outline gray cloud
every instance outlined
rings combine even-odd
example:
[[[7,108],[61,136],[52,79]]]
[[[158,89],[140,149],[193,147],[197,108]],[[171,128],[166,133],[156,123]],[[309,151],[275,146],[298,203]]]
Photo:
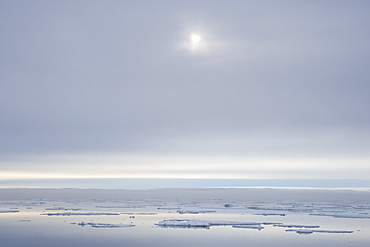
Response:
[[[99,1],[48,2],[44,1],[3,2],[1,3],[0,94],[0,129],[1,133],[0,148],[2,154],[26,154],[114,152],[190,153],[205,153],[280,155],[363,155],[369,152],[370,96],[369,71],[370,63],[368,2],[327,1],[313,2],[236,1],[229,3],[222,1],[200,1],[177,4],[170,1],[153,2]],[[204,53],[193,52],[180,45],[187,42],[192,31],[203,33],[214,46]]]

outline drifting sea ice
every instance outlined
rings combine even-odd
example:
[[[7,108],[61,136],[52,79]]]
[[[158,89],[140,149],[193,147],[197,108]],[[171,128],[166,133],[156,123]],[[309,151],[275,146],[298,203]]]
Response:
[[[51,208],[47,208],[44,210],[51,211],[56,211],[60,210],[71,211],[78,211],[83,209],[79,208],[72,208],[58,207],[55,207]]]
[[[210,213],[214,213],[217,211],[206,210],[202,210],[198,211],[190,210],[184,211],[178,210],[180,211],[176,211],[180,214],[197,214]]]
[[[184,220],[175,219],[171,220],[164,220],[154,224],[163,227],[184,227],[188,228],[193,227],[198,227],[209,228],[210,226],[209,222],[200,220]]]
[[[319,230],[303,229],[288,229],[285,231],[290,231],[295,232],[299,234],[311,234],[315,232],[320,233],[353,233],[353,231],[345,231],[329,230]]]
[[[198,220],[178,219],[173,219],[169,220],[164,220],[154,224],[163,227],[173,227],[188,228],[199,227],[208,228],[212,226],[243,226],[241,225],[248,226],[252,226],[256,227],[261,225],[261,223],[253,222],[233,221],[212,221]]]
[[[265,228],[261,226],[245,225],[232,225],[233,228],[239,228],[252,229],[256,229],[261,230]]]
[[[17,213],[20,211],[18,210],[0,210],[0,213]]]
[[[302,225],[286,224],[277,224],[272,226],[277,227],[295,228],[318,228],[321,226],[313,225]]]
[[[261,223],[256,222],[252,222],[236,221],[211,221],[208,223],[212,226],[228,226],[232,225],[230,226],[237,225],[261,225]]]
[[[272,213],[258,213],[260,214],[255,214],[255,215],[270,216],[286,216],[286,214]]]
[[[156,215],[159,213],[149,212],[127,212],[123,213],[119,213],[122,215]]]
[[[44,213],[40,215],[55,216],[88,216],[95,215],[93,216],[110,215],[121,215],[118,213],[104,213],[96,212],[82,213],[70,212],[67,212],[63,213]]]
[[[134,206],[96,206],[96,208],[104,208],[108,209],[109,207],[109,209],[114,208],[125,208],[123,209],[130,208],[144,208],[144,206],[136,205],[132,205]]]
[[[335,214],[319,213],[314,213],[316,214],[311,214],[309,215],[316,216],[327,216],[337,218],[357,218],[370,219],[370,216],[365,214],[364,215],[354,214]]]
[[[156,209],[161,210],[180,210],[180,208],[178,207],[159,207]]]
[[[96,223],[92,222],[86,223],[83,221],[79,222],[81,223],[77,223],[77,225],[82,226],[89,225],[96,228],[118,228],[129,227],[133,227],[136,225],[128,224],[117,224],[101,223]]]

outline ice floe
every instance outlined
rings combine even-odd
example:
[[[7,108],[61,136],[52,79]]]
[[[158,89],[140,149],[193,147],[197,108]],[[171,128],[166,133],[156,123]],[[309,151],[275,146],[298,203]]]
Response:
[[[121,215],[118,213],[112,213],[94,212],[83,213],[73,212],[66,212],[62,213],[44,213],[40,215],[55,216],[88,216],[95,215],[93,216],[108,215]]]
[[[209,228],[210,226],[209,222],[208,221],[198,220],[184,220],[174,219],[170,220],[164,220],[154,224],[163,227],[172,227],[189,228],[198,227],[205,228]]]
[[[72,208],[58,207],[55,207],[51,208],[47,208],[44,210],[51,211],[59,211],[57,210],[61,211],[59,210],[72,211],[78,211],[83,209],[79,208]]]
[[[277,227],[293,228],[318,228],[321,226],[315,225],[302,225],[286,224],[277,224],[272,226]]]
[[[270,222],[263,222],[260,224],[267,225],[279,225],[284,223]]]
[[[180,210],[180,208],[178,207],[159,207],[156,209],[163,210]]]
[[[17,213],[20,211],[18,210],[0,210],[0,213]]]
[[[256,229],[261,230],[265,228],[263,226],[247,225],[232,225],[233,228],[239,228],[252,229]]]
[[[261,223],[253,222],[233,221],[213,221],[199,220],[179,219],[173,219],[169,220],[164,220],[154,224],[163,227],[173,227],[190,228],[194,228],[199,227],[208,228],[212,226],[252,226],[256,227],[261,225]]]
[[[104,223],[100,223],[90,222],[86,223],[83,221],[79,222],[81,223],[77,223],[77,225],[82,226],[82,227],[88,225],[97,228],[118,228],[129,227],[133,227],[136,225],[128,224],[114,224]]]
[[[126,213],[119,213],[122,215],[157,215],[157,213],[153,213],[149,212],[145,213],[147,212],[138,212],[136,213],[130,212]]]
[[[126,208],[124,209],[129,208],[144,208],[143,206],[139,206],[135,205],[136,206],[96,206],[96,208]]]
[[[197,214],[210,213],[214,213],[217,211],[209,210],[202,210],[198,211],[192,210],[178,210],[180,211],[176,211],[180,214]]]
[[[261,223],[256,222],[252,222],[236,221],[209,221],[209,224],[212,226],[227,226],[232,225],[230,226],[235,225],[261,225]]]
[[[353,231],[349,231],[335,230],[320,230],[304,229],[288,229],[285,231],[290,231],[295,232],[299,234],[311,234],[316,232],[317,233],[353,233]]]
[[[255,214],[255,215],[270,216],[286,216],[286,214],[274,213],[258,213],[260,214]]]
[[[319,213],[313,213],[315,214],[311,214],[309,215],[316,216],[327,216],[337,218],[357,218],[370,219],[370,216],[366,214],[335,214]]]

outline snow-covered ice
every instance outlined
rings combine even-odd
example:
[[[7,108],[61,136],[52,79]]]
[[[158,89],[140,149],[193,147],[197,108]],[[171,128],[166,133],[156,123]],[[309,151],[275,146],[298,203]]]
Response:
[[[270,216],[286,216],[286,214],[272,213],[258,213],[260,214],[255,214],[255,215]]]
[[[198,220],[187,220],[173,219],[171,220],[164,220],[157,223],[156,224],[156,225],[164,227],[206,227],[206,228],[210,227],[210,225],[208,221]]]
[[[334,230],[320,230],[304,229],[288,229],[285,231],[290,231],[295,232],[299,234],[311,234],[316,232],[317,233],[353,233],[353,231]]]
[[[198,210],[200,211],[192,210],[178,210],[180,211],[176,211],[180,214],[197,214],[210,213],[214,213],[217,211],[207,210]]]
[[[209,224],[212,226],[221,226],[238,225],[261,225],[261,223],[256,222],[252,222],[236,221],[209,221]]]
[[[261,230],[265,228],[261,226],[247,225],[232,225],[233,228],[239,228],[252,229],[256,229]]]
[[[95,212],[82,213],[72,212],[66,212],[62,213],[44,213],[40,215],[55,216],[88,216],[95,215],[93,216],[106,215],[121,215],[118,213],[113,213]]]
[[[173,219],[169,220],[164,220],[157,223],[156,224],[156,225],[166,227],[208,227],[206,228],[213,226],[243,226],[241,225],[248,226],[259,226],[262,224],[260,223],[254,222],[234,221],[214,221],[198,220],[178,219]]]
[[[163,210],[180,210],[180,208],[178,207],[159,207],[156,209]]]
[[[58,211],[62,210],[69,211],[78,211],[83,209],[79,208],[72,208],[58,207],[55,207],[51,208],[47,208],[44,210],[51,211]]]
[[[128,212],[126,213],[119,213],[122,215],[156,215],[159,213],[145,212],[134,212],[136,213],[132,212]]]
[[[316,214],[311,214],[309,215],[316,216],[327,216],[337,218],[357,218],[366,219],[370,219],[370,216],[366,214],[340,214],[334,213],[336,214],[319,213],[314,213]]]
[[[20,211],[18,210],[0,210],[0,213],[17,213]]]
[[[133,227],[136,225],[128,224],[114,224],[104,223],[100,223],[90,222],[86,223],[83,221],[79,222],[81,223],[77,223],[77,225],[82,226],[82,227],[88,225],[97,228],[118,228],[129,227]]]
[[[303,225],[287,224],[277,224],[272,226],[277,227],[293,228],[318,228],[321,226],[315,225]]]

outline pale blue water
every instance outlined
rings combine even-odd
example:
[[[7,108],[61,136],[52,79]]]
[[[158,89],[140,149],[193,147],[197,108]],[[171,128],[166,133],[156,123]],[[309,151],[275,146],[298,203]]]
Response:
[[[175,246],[184,247],[193,246],[222,247],[226,246],[303,247],[345,247],[349,246],[360,247],[368,247],[370,242],[370,218],[339,218],[309,215],[313,212],[339,212],[344,215],[351,214],[362,216],[370,215],[370,205],[368,192],[358,192],[355,200],[351,200],[352,191],[342,191],[339,197],[335,191],[326,191],[322,197],[314,191],[302,191],[297,195],[294,190],[288,192],[263,190],[266,194],[261,197],[257,189],[251,194],[240,191],[233,197],[228,196],[236,191],[221,189],[217,191],[207,190],[165,190],[159,191],[89,190],[18,190],[0,190],[0,210],[16,210],[20,212],[0,213],[0,246],[13,247],[65,247],[83,246],[96,247],[106,246],[113,247],[144,247]],[[238,229],[231,226],[213,226],[209,228],[165,228],[155,225],[164,219],[190,219],[217,221],[275,222],[286,224],[317,225],[323,230],[331,230],[354,231],[350,233],[316,233],[305,235],[285,231],[292,228],[278,227],[265,223],[262,230],[250,229]],[[72,207],[80,213],[95,212],[117,213],[117,215],[108,215],[48,216],[43,213],[59,213],[70,212]],[[127,228],[94,228],[89,225],[79,226],[80,221],[88,223],[131,224],[135,226]],[[199,214],[178,214],[178,208],[182,210],[211,210],[214,212]],[[262,216],[257,213],[276,213],[285,215]],[[279,193],[288,197],[271,198]],[[225,203],[231,203],[232,206],[225,207]]]

